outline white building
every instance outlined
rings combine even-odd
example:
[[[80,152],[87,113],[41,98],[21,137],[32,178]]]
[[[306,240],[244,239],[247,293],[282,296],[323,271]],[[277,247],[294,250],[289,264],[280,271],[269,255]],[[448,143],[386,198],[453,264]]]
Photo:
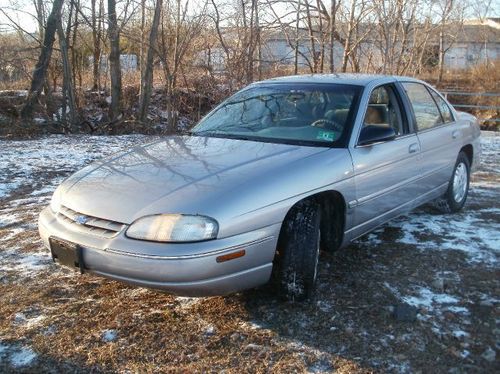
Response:
[[[461,69],[468,68],[479,63],[491,62],[500,59],[500,18],[489,18],[482,22],[476,20],[466,21],[461,31],[445,55],[445,67],[453,69]]]
[[[446,69],[465,69],[480,63],[494,61],[500,59],[500,18],[489,18],[482,22],[471,20],[466,22],[455,31],[456,26],[451,27],[446,36],[444,46],[446,50],[444,64]],[[294,40],[287,39],[283,31],[263,31],[262,57],[261,66],[290,66],[294,64],[295,58]],[[377,33],[368,33],[367,37],[356,47],[357,58],[361,66],[369,66],[371,70],[376,70],[382,65],[383,57],[381,50],[378,46],[379,42]],[[199,64],[207,67],[219,73],[225,69],[225,54],[222,48],[218,46],[201,51],[198,56]],[[299,42],[298,64],[302,67],[308,66],[311,57],[309,37],[306,30],[301,30],[301,36]],[[428,57],[436,63],[438,59],[439,42],[437,33],[427,42]],[[334,58],[336,69],[340,68],[344,49],[342,44],[336,41],[334,47]],[[295,31],[291,28],[289,38],[294,38]],[[325,64],[328,64],[329,57],[325,55]],[[318,54],[319,45],[316,41],[316,50]],[[370,24],[362,26],[370,29]],[[226,29],[226,34],[232,31]]]
[[[137,55],[133,54],[121,54],[120,57],[120,62],[121,70],[125,72],[129,71],[133,71],[138,69],[138,60]],[[108,69],[109,59],[107,55],[103,55],[100,59],[100,71],[107,71]],[[92,55],[89,59],[89,64],[92,65],[94,60]]]

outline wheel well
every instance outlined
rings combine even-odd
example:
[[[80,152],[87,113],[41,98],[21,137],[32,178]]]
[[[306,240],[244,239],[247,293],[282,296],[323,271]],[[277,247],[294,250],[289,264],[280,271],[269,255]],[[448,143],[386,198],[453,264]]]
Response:
[[[321,211],[321,229],[322,247],[329,251],[333,251],[339,248],[342,243],[344,233],[346,205],[345,200],[341,193],[337,191],[330,190],[311,195],[295,203],[288,211],[285,217],[284,223],[285,223],[290,213],[297,205],[306,201],[313,201],[319,204]]]
[[[345,200],[341,193],[332,190],[326,191],[312,195],[298,201],[290,207],[286,214],[281,227],[274,259],[273,271],[272,276],[273,282],[276,282],[281,264],[285,240],[286,240],[284,233],[288,218],[293,210],[300,204],[311,200],[319,204],[321,208],[321,249],[331,252],[339,248],[343,241],[346,213],[346,205]]]
[[[471,144],[469,144],[462,147],[460,151],[465,153],[467,156],[469,160],[469,164],[472,165],[473,161],[473,148]]]

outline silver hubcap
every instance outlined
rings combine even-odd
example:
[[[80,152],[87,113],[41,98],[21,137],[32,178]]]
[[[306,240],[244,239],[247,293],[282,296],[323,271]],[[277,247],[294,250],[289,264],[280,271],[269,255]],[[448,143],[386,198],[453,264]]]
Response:
[[[453,179],[453,194],[454,200],[458,203],[462,201],[465,196],[467,187],[467,180],[468,178],[466,165],[463,163],[459,163],[456,168]]]

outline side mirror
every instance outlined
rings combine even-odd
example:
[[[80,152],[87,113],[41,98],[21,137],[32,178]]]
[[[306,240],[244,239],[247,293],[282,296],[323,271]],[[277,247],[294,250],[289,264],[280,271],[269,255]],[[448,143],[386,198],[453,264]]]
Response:
[[[374,143],[392,140],[396,138],[396,134],[393,128],[389,126],[385,125],[367,125],[362,128],[358,141],[358,145],[369,145]]]

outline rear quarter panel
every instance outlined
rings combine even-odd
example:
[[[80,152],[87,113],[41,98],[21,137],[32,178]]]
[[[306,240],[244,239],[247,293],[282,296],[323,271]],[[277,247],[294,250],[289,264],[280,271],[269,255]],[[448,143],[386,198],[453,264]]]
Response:
[[[473,148],[473,160],[471,167],[471,171],[473,172],[477,170],[480,164],[481,149],[480,138],[481,133],[478,121],[476,117],[468,113],[464,112],[456,111],[457,123],[457,127],[460,128],[462,136],[462,141],[461,143],[462,147],[470,144]]]

